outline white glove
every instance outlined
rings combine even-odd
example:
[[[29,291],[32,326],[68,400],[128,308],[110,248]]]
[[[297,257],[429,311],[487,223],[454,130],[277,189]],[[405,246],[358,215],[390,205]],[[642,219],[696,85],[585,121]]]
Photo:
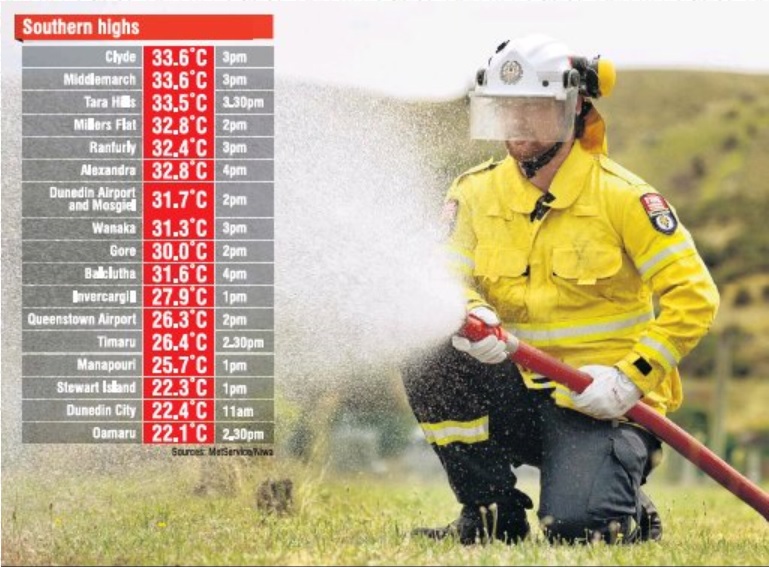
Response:
[[[493,335],[490,335],[480,341],[472,342],[465,337],[455,335],[451,338],[453,347],[461,352],[465,352],[483,363],[490,364],[497,364],[502,362],[507,358],[506,343]],[[470,314],[475,316],[489,326],[495,327],[500,325],[500,321],[496,314],[490,309],[486,307],[476,307],[470,311]]]
[[[571,391],[570,396],[575,408],[598,419],[608,420],[621,417],[641,399],[643,393],[632,381],[629,377],[613,366],[590,365],[579,368],[593,378],[593,382],[579,395]]]

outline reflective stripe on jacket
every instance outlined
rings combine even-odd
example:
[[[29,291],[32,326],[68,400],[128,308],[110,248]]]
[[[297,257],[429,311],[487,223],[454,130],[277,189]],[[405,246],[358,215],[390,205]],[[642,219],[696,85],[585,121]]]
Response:
[[[602,123],[597,139],[593,117],[593,139],[576,143],[554,178],[549,191],[554,198],[543,218],[532,220],[532,212],[543,193],[526,179],[510,156],[497,163],[488,162],[457,177],[446,198],[457,202],[458,207],[448,245],[449,259],[456,271],[464,277],[469,308],[485,304],[495,309],[507,329],[523,340],[575,367],[590,364],[616,365],[640,387],[648,403],[663,414],[679,407],[683,398],[677,364],[711,327],[719,302],[718,291],[690,236],[671,207],[666,214],[652,187],[605,156]],[[529,388],[553,387],[551,382],[522,370]],[[558,405],[569,406],[571,402],[559,385],[554,394]],[[655,294],[659,300],[656,316],[653,301]]]

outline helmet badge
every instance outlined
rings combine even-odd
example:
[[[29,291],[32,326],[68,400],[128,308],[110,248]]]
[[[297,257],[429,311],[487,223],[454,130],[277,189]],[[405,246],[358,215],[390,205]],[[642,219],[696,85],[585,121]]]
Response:
[[[500,70],[500,78],[504,84],[511,85],[517,83],[521,78],[523,74],[523,69],[518,61],[510,60],[503,64]]]

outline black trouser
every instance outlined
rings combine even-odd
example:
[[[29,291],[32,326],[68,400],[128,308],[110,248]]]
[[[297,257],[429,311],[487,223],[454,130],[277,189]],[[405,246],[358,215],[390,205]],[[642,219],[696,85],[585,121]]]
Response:
[[[411,407],[420,424],[429,424],[426,432],[447,473],[450,484],[460,503],[480,506],[513,498],[516,478],[511,467],[527,464],[541,469],[541,485],[539,518],[551,538],[576,539],[597,531],[607,535],[610,525],[626,533],[633,520],[640,520],[639,490],[651,468],[651,453],[661,450],[659,441],[646,431],[625,423],[596,420],[573,410],[557,407],[550,395],[552,390],[531,390],[526,387],[516,366],[508,360],[496,365],[483,364],[447,345],[418,362],[410,364],[403,371],[404,382]],[[449,433],[462,430],[463,424],[469,424],[467,431],[477,431],[479,421],[488,423],[488,438],[480,441],[471,439],[458,440]]]

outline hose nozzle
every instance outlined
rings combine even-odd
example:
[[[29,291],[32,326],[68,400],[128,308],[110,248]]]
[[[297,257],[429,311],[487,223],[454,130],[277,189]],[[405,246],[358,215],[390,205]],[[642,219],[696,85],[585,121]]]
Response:
[[[507,351],[510,353],[516,352],[519,344],[517,338],[510,334],[501,326],[492,326],[488,325],[478,317],[469,313],[465,324],[459,332],[459,335],[465,337],[474,343],[492,335],[507,344]]]

